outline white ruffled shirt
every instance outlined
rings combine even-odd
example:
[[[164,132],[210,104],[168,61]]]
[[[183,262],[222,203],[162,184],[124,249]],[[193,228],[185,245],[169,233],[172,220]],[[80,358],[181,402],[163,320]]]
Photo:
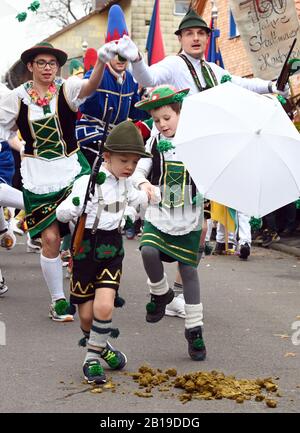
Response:
[[[24,157],[21,163],[21,171],[23,186],[28,190],[36,194],[44,194],[58,191],[70,185],[81,171],[81,167],[78,161],[78,156],[76,153],[68,157],[64,157],[54,160],[45,160],[34,157]],[[8,138],[12,130],[17,130],[16,121],[19,111],[19,97],[29,108],[29,116],[30,120],[38,120],[46,117],[41,106],[31,103],[31,99],[23,85],[22,85],[11,91],[5,92],[0,92],[0,133],[4,135]],[[61,80],[65,85],[65,97],[72,110],[77,111],[80,104],[84,102],[85,98],[80,99],[78,98],[82,85],[85,80],[80,79],[76,76],[72,76],[66,80]],[[48,116],[55,114],[57,96],[55,95],[50,102],[50,108],[51,112]]]
[[[199,230],[201,227],[201,220],[202,216],[201,207],[195,206],[190,206],[190,199],[188,204],[184,204],[183,208],[175,208],[171,211],[165,208],[157,205],[159,204],[149,204],[145,214],[145,219],[160,230],[165,233],[178,236],[180,235],[184,235],[194,230]],[[137,189],[143,182],[149,182],[147,178],[151,171],[153,166],[152,158],[141,158],[138,162],[136,169],[132,177],[133,184]],[[165,161],[179,161],[176,153],[176,149],[171,149],[164,153],[164,157]],[[154,138],[150,137],[146,144],[145,150],[151,153],[151,149]],[[171,141],[174,146],[172,139],[165,137],[161,134],[159,139]]]
[[[139,206],[145,207],[149,204],[147,195],[144,191],[140,191],[133,187],[132,178],[121,178],[117,179],[114,175],[103,166],[101,166],[100,172],[106,173],[106,181],[101,185],[101,189],[104,202],[104,206],[108,204],[108,211],[105,207],[102,211],[98,226],[98,229],[107,230],[113,230],[118,228],[123,212],[123,208],[118,209],[115,205],[117,202],[122,203],[126,200],[127,205],[125,209],[124,215],[129,215],[133,220],[136,212],[132,212],[132,206],[135,210]],[[77,179],[74,183],[71,194],[57,207],[56,211],[57,219],[62,222],[69,222],[73,217],[71,210],[75,208],[72,201],[74,197],[79,197],[80,203],[77,210],[81,212],[89,180],[89,176],[85,175]],[[85,228],[92,228],[95,220],[98,207],[98,190],[97,187],[91,201],[93,206],[87,216]]]

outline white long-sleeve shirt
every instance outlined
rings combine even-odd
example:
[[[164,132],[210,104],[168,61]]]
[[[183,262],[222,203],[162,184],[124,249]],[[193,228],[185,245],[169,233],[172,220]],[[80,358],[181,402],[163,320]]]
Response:
[[[106,180],[101,186],[104,203],[104,207],[102,211],[98,226],[98,229],[107,230],[113,230],[118,228],[123,212],[123,208],[122,204],[126,201],[128,207],[136,208],[140,205],[146,207],[148,203],[148,199],[147,195],[144,191],[140,191],[133,187],[132,178],[120,178],[118,179],[103,166],[100,171],[106,173]],[[78,207],[80,211],[83,206],[86,192],[89,180],[89,176],[85,175],[75,181],[73,187],[71,194],[57,207],[56,214],[59,221],[64,222],[70,221],[73,217],[70,211],[75,208],[72,202],[74,197],[79,197],[80,203]],[[96,185],[94,197],[91,199],[93,205],[91,211],[87,214],[86,228],[92,228],[95,220],[98,207],[98,190]],[[125,215],[130,213],[130,208],[128,212],[125,208]]]
[[[152,87],[163,84],[170,84],[174,86],[178,89],[190,88],[189,96],[199,92],[199,91],[184,60],[179,55],[172,55],[166,57],[161,61],[155,64],[148,66],[143,59],[132,64],[132,72],[134,77],[140,85],[147,87]],[[231,75],[230,73],[214,63],[207,62],[213,71],[219,84],[224,75],[230,75],[232,78],[232,83],[240,86],[260,94],[269,93],[268,85],[269,81],[264,80],[257,78],[242,78],[238,76]],[[183,51],[182,53],[190,60],[194,67],[198,76],[200,82],[203,87],[207,86],[202,74],[200,60],[190,56]]]

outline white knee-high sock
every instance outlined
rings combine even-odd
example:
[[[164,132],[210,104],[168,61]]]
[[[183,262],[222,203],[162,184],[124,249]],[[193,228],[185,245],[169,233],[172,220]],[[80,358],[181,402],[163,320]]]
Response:
[[[3,183],[1,184],[0,185],[0,204],[1,206],[17,208],[18,209],[24,209],[24,205],[23,196],[22,192],[4,183]]]
[[[6,221],[4,216],[3,207],[0,207],[0,231],[2,231],[8,227],[8,225],[7,221]]]
[[[198,303],[200,304],[185,304],[185,307],[184,305],[186,315],[185,320],[185,328],[188,329],[194,328],[199,326],[203,326],[203,307],[202,303]]]
[[[59,299],[65,298],[63,287],[63,277],[62,262],[60,256],[58,256],[55,258],[48,258],[40,254],[40,261],[43,275],[47,285],[53,302]]]
[[[158,296],[166,294],[168,292],[169,288],[167,277],[167,276],[164,272],[164,276],[162,280],[156,283],[152,283],[148,277],[147,282],[147,284],[150,290],[150,293]]]

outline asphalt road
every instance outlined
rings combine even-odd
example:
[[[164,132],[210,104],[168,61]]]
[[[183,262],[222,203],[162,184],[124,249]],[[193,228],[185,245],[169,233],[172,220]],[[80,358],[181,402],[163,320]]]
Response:
[[[0,320],[6,329],[6,345],[0,345],[0,412],[46,412],[141,413],[268,412],[300,412],[300,345],[292,344],[292,323],[300,319],[300,259],[279,252],[256,248],[247,263],[234,256],[223,257],[215,256],[206,257],[201,263],[199,270],[205,318],[204,336],[208,352],[206,362],[194,362],[187,355],[187,344],[184,338],[184,319],[167,317],[156,324],[145,323],[145,305],[147,301],[146,277],[142,265],[137,241],[125,241],[126,255],[121,291],[121,295],[126,298],[126,306],[115,311],[114,326],[118,326],[121,332],[116,345],[127,354],[128,362],[125,372],[106,372],[116,386],[114,390],[104,389],[102,393],[91,393],[91,387],[82,383],[82,365],[85,349],[78,347],[77,342],[81,336],[78,318],[72,323],[64,324],[52,322],[48,317],[49,296],[39,268],[39,255],[25,253],[25,245],[19,244],[11,251],[0,250],[1,267],[9,287],[7,294],[0,299]],[[174,366],[180,374],[200,370],[216,370],[241,378],[274,377],[282,396],[277,398],[277,407],[273,409],[267,407],[264,402],[249,401],[239,404],[232,400],[193,400],[183,404],[178,397],[181,391],[174,389],[168,392],[160,392],[155,388],[152,398],[140,398],[134,393],[140,390],[129,373],[136,372],[144,363],[163,370]],[[172,282],[175,274],[175,265],[169,264],[165,267]],[[65,287],[69,286],[66,278]]]

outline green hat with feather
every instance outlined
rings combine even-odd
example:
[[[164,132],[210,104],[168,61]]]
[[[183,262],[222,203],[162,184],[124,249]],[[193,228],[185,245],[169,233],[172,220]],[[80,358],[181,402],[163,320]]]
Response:
[[[146,99],[142,100],[135,104],[135,107],[145,111],[149,111],[157,108],[177,102],[181,103],[188,93],[190,89],[188,88],[180,90],[175,89],[173,86],[167,85],[162,85],[156,87],[151,91]]]

